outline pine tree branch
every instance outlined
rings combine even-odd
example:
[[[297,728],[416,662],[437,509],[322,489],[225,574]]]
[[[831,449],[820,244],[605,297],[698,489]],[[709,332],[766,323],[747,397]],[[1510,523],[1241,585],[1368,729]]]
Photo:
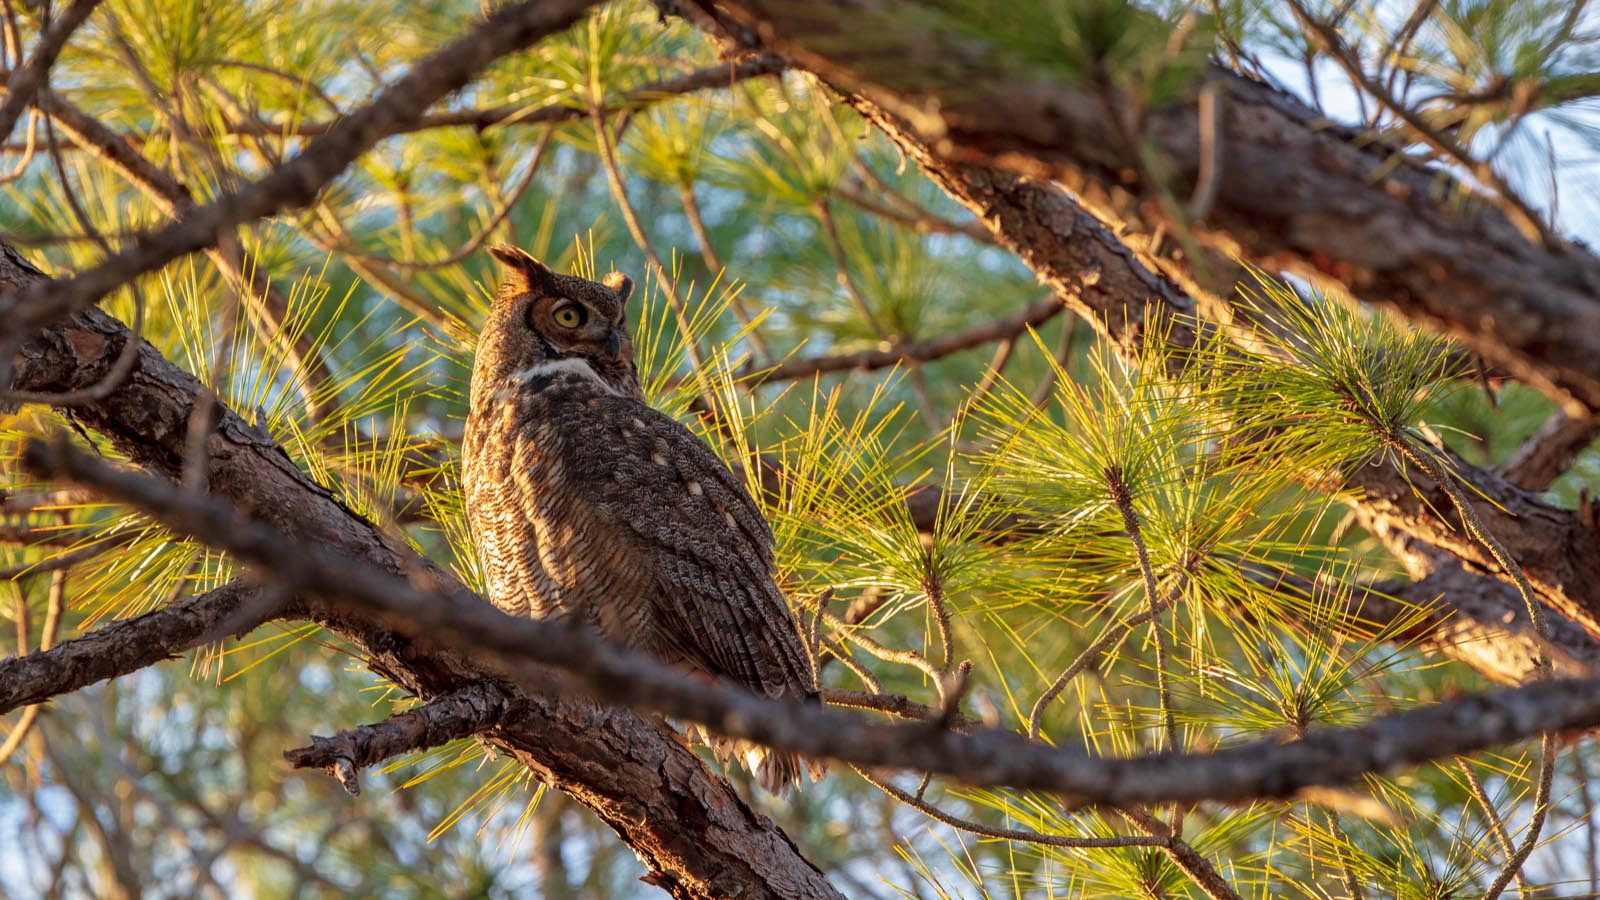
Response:
[[[783,72],[786,64],[774,55],[755,55],[740,60],[708,66],[695,71],[631,88],[603,109],[605,114],[639,111],[666,99],[704,90],[729,87],[741,81]],[[588,110],[570,103],[557,102],[534,107],[511,105],[455,110],[425,115],[389,133],[396,135],[450,127],[465,127],[480,131],[495,127],[574,123],[588,118]],[[327,134],[339,121],[314,121],[280,122],[256,120],[230,122],[222,128],[226,133],[265,137],[317,137]]]
[[[1294,742],[1271,737],[1213,753],[1165,753],[1129,758],[1105,758],[1034,742],[1010,731],[985,729],[963,734],[926,724],[880,725],[811,705],[775,701],[725,683],[707,682],[608,642],[582,625],[509,616],[471,595],[415,574],[409,578],[316,545],[300,543],[206,496],[138,472],[115,468],[59,439],[28,443],[21,463],[35,475],[70,481],[145,511],[167,525],[269,570],[284,589],[314,594],[313,602],[327,617],[355,616],[389,629],[396,637],[442,653],[470,653],[517,682],[551,688],[550,668],[569,674],[585,692],[610,702],[705,724],[721,733],[816,758],[948,776],[972,785],[1051,791],[1084,803],[1123,806],[1166,802],[1239,801],[1292,797],[1303,788],[1344,785],[1365,776],[1553,732],[1600,726],[1600,678],[1540,682],[1494,694],[1473,696],[1383,716],[1360,727],[1317,730]]]
[[[99,4],[101,0],[76,0],[45,27],[29,59],[8,74],[5,85],[6,97],[0,104],[0,143],[8,140],[16,122],[33,98],[36,91],[46,83],[47,73],[72,35],[86,20]]]
[[[1013,58],[1014,51],[988,43],[980,28],[954,29],[949,12],[927,0],[827,0],[803,5],[773,0],[719,0],[711,16],[697,3],[666,3],[750,51],[771,52],[899,115],[947,158],[990,163],[1021,172],[1126,189],[1141,201],[1141,211],[1171,234],[1191,233],[1203,243],[1228,247],[1255,263],[1337,281],[1362,301],[1391,307],[1420,323],[1449,333],[1496,366],[1546,393],[1573,412],[1600,412],[1600,259],[1583,247],[1534,244],[1483,197],[1466,207],[1439,187],[1443,172],[1322,119],[1294,98],[1217,65],[1206,66],[1186,99],[1131,114],[1130,100],[1100,91],[1093,79],[1070,82]],[[1161,198],[1169,188],[1182,197],[1198,177],[1201,157],[1199,93],[1214,90],[1221,106],[1222,168],[1204,228],[1181,220]],[[1159,160],[1160,177],[1152,177],[1151,159]]]
[[[869,371],[912,362],[931,362],[987,343],[1016,337],[1030,328],[1038,328],[1066,309],[1061,300],[1052,295],[1034,301],[1016,313],[935,338],[897,346],[887,350],[868,350],[793,359],[765,368],[749,363],[739,375],[749,386],[807,378],[815,375],[852,371]]]
[[[529,0],[499,9],[452,44],[421,61],[364,108],[341,120],[296,156],[263,177],[194,210],[178,222],[142,234],[132,245],[82,274],[0,294],[0,320],[11,334],[27,335],[67,315],[91,305],[136,276],[150,272],[183,255],[212,246],[233,228],[286,210],[306,206],[353,161],[380,140],[419,120],[427,106],[460,88],[491,63],[571,24],[592,4],[592,0]]]
[[[51,649],[0,660],[0,716],[19,707],[71,693],[98,682],[125,675],[175,657],[206,643],[240,635],[281,614],[282,610],[261,586],[236,581],[149,613],[108,625],[86,635],[61,642]]]
[[[969,208],[1048,285],[1060,292],[1070,308],[1087,319],[1126,360],[1139,362],[1154,322],[1164,342],[1186,349],[1211,338],[1211,326],[1195,315],[1195,302],[1153,271],[1058,186],[1042,179],[1029,179],[990,166],[947,160],[909,129],[905,122],[858,95],[846,100],[899,146],[956,200]],[[1543,602],[1600,639],[1600,525],[1593,512],[1577,513],[1555,507],[1487,470],[1451,460],[1467,485],[1475,510],[1521,561]],[[1360,467],[1343,482],[1320,485],[1325,490],[1345,490],[1360,510],[1447,552],[1478,571],[1495,572],[1497,567],[1484,549],[1466,533],[1448,497],[1422,473],[1386,464]],[[1167,356],[1167,366],[1183,366],[1181,353]]]
[[[1511,484],[1528,491],[1543,491],[1570,466],[1577,456],[1600,438],[1600,416],[1574,417],[1558,410],[1498,468],[1497,474]]]
[[[313,736],[310,745],[285,751],[284,757],[293,767],[322,769],[335,777],[350,795],[359,795],[361,791],[357,775],[360,770],[409,752],[440,746],[454,740],[479,734],[497,725],[505,716],[510,698],[497,686],[489,683],[476,683],[435,698],[420,706],[392,716],[380,722],[342,731],[331,737]]]

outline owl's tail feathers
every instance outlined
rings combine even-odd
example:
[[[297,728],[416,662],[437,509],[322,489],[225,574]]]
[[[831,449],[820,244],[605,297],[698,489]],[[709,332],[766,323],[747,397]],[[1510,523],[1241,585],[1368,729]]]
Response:
[[[715,757],[725,766],[733,759],[737,759],[767,792],[781,796],[800,786],[802,764],[813,782],[820,782],[827,772],[827,763],[787,753],[782,753],[746,740],[726,737],[709,733],[698,725],[692,725],[686,730],[691,741],[710,747]]]
[[[825,762],[802,757],[791,753],[780,753],[763,746],[741,741],[738,743],[742,763],[764,789],[770,793],[781,796],[800,786],[802,762],[813,782],[820,782],[826,774],[827,768]]]

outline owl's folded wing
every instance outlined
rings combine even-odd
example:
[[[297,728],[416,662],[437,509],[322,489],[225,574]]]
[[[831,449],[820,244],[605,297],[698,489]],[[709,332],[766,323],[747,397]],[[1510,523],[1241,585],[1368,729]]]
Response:
[[[674,420],[624,398],[607,398],[605,415],[592,407],[575,427],[563,430],[562,463],[579,493],[588,499],[572,512],[584,529],[610,543],[594,551],[625,572],[596,582],[612,589],[644,587],[639,580],[647,571],[652,585],[639,597],[614,597],[631,608],[642,600],[648,607],[638,618],[657,629],[650,642],[663,652],[675,652],[696,666],[772,696],[803,696],[814,691],[812,669],[792,612],[773,578],[773,534],[742,483],[703,442]]]

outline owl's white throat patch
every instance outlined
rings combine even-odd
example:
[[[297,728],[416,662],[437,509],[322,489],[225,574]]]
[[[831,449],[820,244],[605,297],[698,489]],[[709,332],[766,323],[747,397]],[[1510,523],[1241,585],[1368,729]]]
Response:
[[[514,395],[516,388],[536,377],[568,373],[574,374],[591,380],[605,391],[615,396],[621,396],[620,392],[603,380],[588,361],[580,357],[568,357],[559,359],[543,361],[533,366],[515,373],[509,378],[506,386],[496,393],[495,399],[500,400],[510,399]]]

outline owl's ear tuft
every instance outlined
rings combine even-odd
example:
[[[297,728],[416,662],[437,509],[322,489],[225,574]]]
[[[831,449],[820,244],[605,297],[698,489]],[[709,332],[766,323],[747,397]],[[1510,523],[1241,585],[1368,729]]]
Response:
[[[621,302],[625,304],[630,297],[634,287],[632,279],[621,272],[613,271],[603,276],[601,283],[618,294]]]
[[[551,293],[555,275],[548,267],[520,248],[503,245],[489,247],[489,253],[505,267],[508,281],[503,293],[512,296],[527,294],[547,295]]]

